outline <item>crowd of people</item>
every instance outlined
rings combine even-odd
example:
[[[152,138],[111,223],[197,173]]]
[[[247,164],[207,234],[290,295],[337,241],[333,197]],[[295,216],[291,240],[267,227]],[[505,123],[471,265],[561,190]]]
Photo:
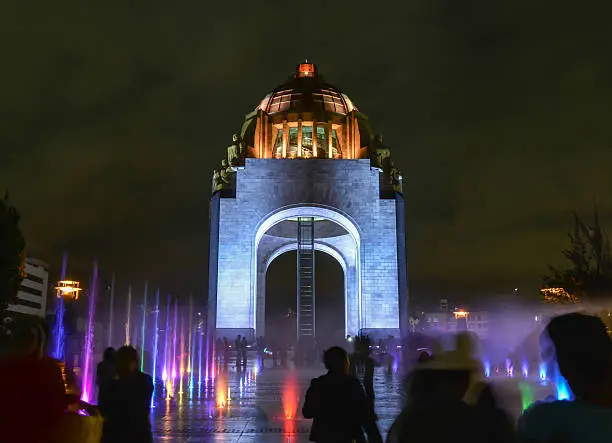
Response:
[[[257,358],[259,370],[267,367],[284,369],[288,368],[290,364],[302,368],[320,365],[320,356],[323,348],[319,340],[315,339],[294,343],[287,340],[271,340],[273,344],[268,342],[265,337],[261,336],[251,343],[243,335],[237,335],[233,343],[226,337],[219,337],[215,343],[215,351],[217,363],[225,368],[233,364],[238,369],[244,369],[247,364],[248,351],[252,350]],[[377,350],[377,356],[386,356],[388,352],[388,340],[380,340]],[[362,337],[354,337],[348,336],[347,341],[356,345]]]
[[[553,318],[543,334],[541,341],[543,356],[550,360],[556,360],[561,374],[567,381],[573,393],[572,401],[547,401],[535,403],[522,414],[517,422],[498,400],[494,385],[485,383],[480,362],[472,354],[470,334],[458,334],[456,349],[431,355],[423,351],[405,383],[405,404],[390,429],[387,438],[387,443],[432,443],[458,441],[501,443],[508,442],[533,443],[600,443],[612,441],[612,342],[605,325],[598,317],[574,313]],[[329,373],[312,381],[307,393],[302,412],[305,418],[313,418],[311,440],[315,442],[377,442],[381,440],[376,424],[376,418],[366,376],[362,385],[351,371],[351,364],[348,354],[341,348],[331,348],[324,353],[324,363]]]
[[[543,358],[554,360],[573,393],[572,401],[549,400],[535,403],[516,420],[498,399],[495,385],[485,381],[479,360],[474,357],[469,334],[458,334],[454,350],[420,354],[405,383],[405,401],[387,436],[388,443],[421,442],[433,443],[460,440],[475,442],[564,443],[596,443],[612,441],[612,341],[603,322],[597,317],[575,313],[553,318],[542,335],[541,344]],[[150,409],[154,386],[150,376],[139,371],[139,358],[136,350],[129,346],[106,350],[97,370],[98,406],[94,407],[79,400],[79,394],[69,387],[70,381],[63,377],[60,363],[45,355],[48,333],[42,324],[29,324],[15,330],[10,345],[0,357],[0,395],[3,405],[0,421],[3,442],[56,443],[63,416],[83,410],[103,416],[102,442],[107,443],[122,442],[149,443],[153,441],[150,418]],[[328,373],[313,380],[306,393],[302,411],[305,418],[313,420],[310,439],[320,443],[382,442],[375,409],[373,382],[375,361],[371,356],[369,342],[364,339],[351,356],[341,347],[331,347],[324,352],[323,361]],[[239,337],[235,342],[237,364],[246,364],[246,339]]]

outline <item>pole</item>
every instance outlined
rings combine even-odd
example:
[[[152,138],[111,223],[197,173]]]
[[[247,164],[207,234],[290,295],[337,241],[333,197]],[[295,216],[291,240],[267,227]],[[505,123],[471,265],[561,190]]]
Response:
[[[53,357],[58,360],[66,362],[65,349],[65,341],[66,337],[65,324],[65,307],[63,294],[58,292],[56,300],[56,308],[54,329],[53,334],[55,339]],[[62,281],[66,279],[68,253],[66,250],[63,255],[60,279]]]

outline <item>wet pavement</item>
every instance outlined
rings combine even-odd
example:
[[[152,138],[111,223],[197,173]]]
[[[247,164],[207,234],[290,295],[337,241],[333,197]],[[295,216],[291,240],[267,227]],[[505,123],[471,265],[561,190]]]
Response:
[[[170,400],[159,399],[153,411],[154,435],[156,442],[182,443],[213,442],[233,443],[260,442],[307,442],[312,420],[303,419],[300,412],[304,395],[311,379],[324,373],[324,368],[291,370],[287,369],[272,369],[258,370],[250,361],[246,371],[237,371],[235,367],[230,367],[218,374],[213,382],[199,384],[192,390],[184,388],[182,395],[176,395]],[[389,373],[386,368],[376,368],[375,379],[376,410],[379,417],[379,426],[384,436],[399,411],[401,403],[401,377],[395,373]]]
[[[198,383],[194,382],[194,389],[190,391],[186,380],[182,395],[176,394],[173,399],[166,400],[160,391],[153,411],[154,437],[156,442],[181,443],[215,442],[230,443],[282,442],[287,443],[307,442],[312,421],[301,418],[301,409],[304,396],[311,379],[326,372],[322,366],[315,369],[271,369],[259,370],[254,361],[249,361],[246,370],[237,370],[233,365],[215,374],[214,381]],[[500,407],[504,408],[514,419],[518,419],[522,409],[535,400],[541,400],[555,393],[554,385],[549,383],[541,384],[536,375],[535,379],[496,377],[488,380],[493,384]],[[384,438],[400,409],[402,400],[402,374],[378,366],[375,370],[374,385],[379,428]]]

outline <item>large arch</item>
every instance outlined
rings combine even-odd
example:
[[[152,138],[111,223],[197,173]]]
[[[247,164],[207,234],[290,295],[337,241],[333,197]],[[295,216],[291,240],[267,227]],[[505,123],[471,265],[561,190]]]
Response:
[[[369,160],[340,160],[318,159],[304,161],[247,158],[245,168],[237,168],[235,193],[216,193],[211,202],[211,221],[209,305],[209,327],[222,336],[240,334],[253,337],[256,331],[257,301],[262,295],[257,283],[264,265],[261,252],[270,252],[273,248],[296,240],[297,216],[315,216],[315,236],[350,258],[347,262],[348,293],[347,298],[348,321],[350,333],[366,333],[374,337],[391,335],[399,336],[400,319],[406,320],[405,311],[406,294],[403,202],[400,195],[380,197],[380,173],[372,168]]]
[[[281,221],[295,217],[320,217],[335,222],[347,230],[359,245],[360,241],[361,235],[357,224],[346,214],[335,208],[323,205],[311,204],[306,205],[289,205],[278,209],[266,215],[258,224],[254,241],[256,247],[264,234],[273,226]]]
[[[261,326],[263,324],[265,325],[265,312],[266,276],[270,265],[274,260],[285,253],[296,250],[298,245],[294,243],[281,246],[270,254],[265,262],[265,266],[262,273],[263,275],[258,284],[259,291],[264,293],[264,297],[259,297],[258,302],[256,324]],[[315,242],[314,246],[315,250],[325,253],[336,260],[341,266],[343,273],[344,286],[343,288],[344,292],[343,296],[344,300],[344,337],[348,332],[348,313],[347,309],[348,291],[347,271],[348,269],[346,260],[342,254],[336,249],[326,244],[319,242]],[[261,335],[265,334],[265,327],[263,332],[260,329]]]
[[[357,334],[362,326],[361,262],[361,235],[357,224],[346,215],[335,209],[319,205],[294,205],[282,208],[267,215],[258,223],[253,245],[252,263],[254,271],[252,275],[251,288],[254,326],[256,335],[262,335],[265,331],[265,276],[269,265],[278,255],[291,250],[297,249],[297,242],[289,241],[273,250],[265,257],[260,256],[260,244],[266,233],[274,226],[283,221],[298,217],[314,217],[324,219],[335,223],[346,231],[349,242],[345,238],[335,244],[328,239],[315,239],[315,249],[331,255],[340,263],[344,272],[345,310],[345,334]]]

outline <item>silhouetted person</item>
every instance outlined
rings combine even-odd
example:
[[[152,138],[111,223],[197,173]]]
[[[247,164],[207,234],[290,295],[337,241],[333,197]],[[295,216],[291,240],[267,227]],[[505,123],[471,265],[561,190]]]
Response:
[[[277,339],[273,345],[273,368],[277,368],[282,365],[281,364],[281,345],[280,343]]]
[[[215,347],[216,361],[221,364],[221,361],[223,353],[223,341],[221,338],[217,338],[215,342]]]
[[[223,362],[226,367],[229,364],[230,356],[230,345],[229,341],[227,337],[223,337],[223,353],[224,351],[223,357],[224,361]]]
[[[279,344],[278,352],[279,354],[279,363],[281,368],[285,368],[287,364],[288,356],[288,348],[287,346],[283,344]]]
[[[477,370],[472,361],[455,352],[448,352],[435,356],[430,360],[419,365],[410,379],[408,397],[406,405],[390,429],[387,440],[390,443],[410,442],[419,443],[444,443],[463,440],[481,443],[500,443],[513,442],[515,437],[511,424],[501,416],[490,411],[465,403],[463,398],[468,389],[473,371]]]
[[[265,340],[263,336],[261,336],[257,338],[256,342],[257,350],[257,354],[259,361],[261,369],[264,369],[265,365],[265,350],[266,346],[265,344]]]
[[[370,428],[374,422],[363,388],[357,379],[349,375],[349,358],[345,350],[339,347],[333,347],[324,352],[323,360],[328,373],[313,380],[306,394],[305,402],[302,411],[304,417],[313,419],[310,440],[319,443],[336,443],[361,442],[365,441],[363,431],[364,427]],[[373,435],[369,441],[376,441],[375,434],[372,430],[368,428],[368,435]]]
[[[109,385],[110,381],[116,378],[117,374],[114,348],[108,346],[103,353],[103,360],[97,365],[96,376],[96,384],[98,388],[98,403],[103,404],[105,400],[103,398]]]
[[[235,362],[236,366],[237,367],[241,366],[240,362],[241,356],[241,352],[240,350],[241,346],[242,336],[239,334],[235,340],[234,344],[234,348],[236,355],[235,359],[236,358]]]
[[[116,359],[118,379],[111,381],[108,393],[105,397],[105,404],[99,405],[105,413],[104,434],[102,441],[112,443],[152,443],[152,433],[150,419],[150,408],[153,391],[153,382],[150,376],[138,370],[138,352],[131,346],[122,346],[116,353]]]
[[[243,337],[241,342],[240,343],[240,354],[243,368],[247,366],[247,353],[248,345],[246,337]]]
[[[429,353],[425,351],[421,351],[418,357],[417,362],[420,363],[424,363],[428,361],[432,358],[430,354]]]
[[[607,333],[605,324],[597,317],[574,313],[557,317],[551,320],[541,338],[542,355],[549,360],[556,360],[561,374],[567,381],[574,395],[575,401],[555,401],[548,403],[537,403],[526,411],[519,421],[519,435],[520,441],[532,443],[564,442],[571,443],[577,442],[584,443],[612,441],[612,342]]]

